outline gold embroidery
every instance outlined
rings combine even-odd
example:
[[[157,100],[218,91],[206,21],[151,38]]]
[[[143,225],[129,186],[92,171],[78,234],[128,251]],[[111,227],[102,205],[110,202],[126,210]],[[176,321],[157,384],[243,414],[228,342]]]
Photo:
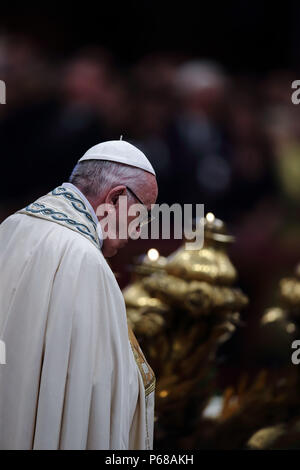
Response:
[[[145,396],[147,397],[151,392],[155,390],[155,375],[153,371],[147,362],[145,357],[132,330],[128,324],[128,333],[129,339],[134,356],[136,362],[141,373],[145,389]]]

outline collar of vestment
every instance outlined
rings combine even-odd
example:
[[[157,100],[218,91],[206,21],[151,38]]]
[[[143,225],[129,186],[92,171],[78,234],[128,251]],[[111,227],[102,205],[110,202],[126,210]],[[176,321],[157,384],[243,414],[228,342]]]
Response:
[[[101,230],[100,225],[95,214],[84,195],[80,192],[78,188],[74,189],[73,185],[64,183],[64,184],[56,188],[29,205],[17,212],[31,216],[41,218],[64,226],[80,234],[92,242],[97,248],[101,249],[102,245]]]
[[[62,184],[62,187],[64,187],[71,190],[76,192],[79,196],[82,201],[83,201],[92,217],[96,225],[96,229],[97,231],[100,244],[101,249],[102,248],[103,242],[103,234],[100,222],[98,220],[95,212],[93,208],[88,200],[82,192],[74,185],[71,183],[67,182]]]

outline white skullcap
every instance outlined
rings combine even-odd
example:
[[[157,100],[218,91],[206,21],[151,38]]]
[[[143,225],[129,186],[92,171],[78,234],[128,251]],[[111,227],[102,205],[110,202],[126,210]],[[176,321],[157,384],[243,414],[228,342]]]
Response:
[[[103,142],[92,147],[80,158],[79,162],[90,160],[106,160],[120,163],[135,167],[140,168],[154,175],[156,174],[151,164],[145,155],[137,148],[131,144],[125,141],[121,140],[115,140],[113,141],[109,141]]]

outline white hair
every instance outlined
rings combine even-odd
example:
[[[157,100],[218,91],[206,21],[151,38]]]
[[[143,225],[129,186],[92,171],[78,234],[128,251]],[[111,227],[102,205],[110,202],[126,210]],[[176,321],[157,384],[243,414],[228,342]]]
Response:
[[[143,191],[147,180],[147,175],[145,171],[141,169],[127,165],[109,161],[99,160],[87,160],[78,163],[74,168],[68,181],[79,188],[85,196],[93,199],[98,197],[101,193],[107,193],[112,188],[121,184],[128,185],[130,189]]]

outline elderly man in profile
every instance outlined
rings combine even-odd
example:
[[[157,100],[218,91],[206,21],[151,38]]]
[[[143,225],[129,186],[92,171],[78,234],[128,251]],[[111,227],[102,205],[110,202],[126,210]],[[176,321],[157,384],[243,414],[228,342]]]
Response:
[[[151,449],[153,444],[154,395],[155,377],[127,323],[124,299],[105,257],[113,256],[129,240],[119,236],[121,225],[119,210],[121,197],[126,198],[128,211],[133,204],[143,205],[146,216],[157,197],[157,184],[154,170],[145,155],[131,144],[121,140],[100,143],[89,149],[74,168],[70,180],[8,218],[0,225],[0,339],[6,344],[6,365],[0,365],[0,449]],[[104,205],[116,221],[114,236],[105,231],[106,217],[99,209]],[[132,218],[127,212],[125,219],[127,229]]]

